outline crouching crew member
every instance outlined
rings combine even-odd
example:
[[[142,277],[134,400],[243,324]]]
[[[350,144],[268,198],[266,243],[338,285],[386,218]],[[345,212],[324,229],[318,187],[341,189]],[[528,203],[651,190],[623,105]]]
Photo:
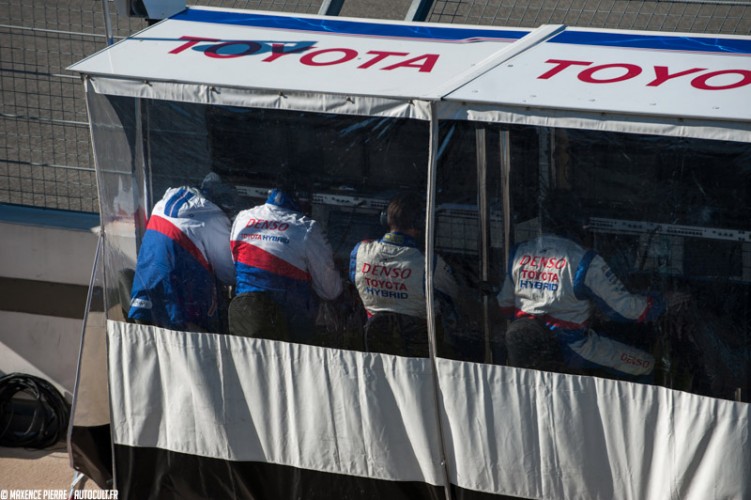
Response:
[[[389,231],[380,240],[368,240],[358,243],[351,253],[350,266],[350,279],[356,288],[368,317],[365,327],[365,348],[369,351],[408,356],[425,357],[429,356],[425,283],[425,259],[419,241],[424,219],[424,209],[420,196],[407,192],[398,195],[390,201],[386,212]],[[434,285],[438,303],[450,304],[456,296],[457,286],[450,268],[441,257],[436,256],[434,263]]]
[[[580,373],[584,370],[597,368],[618,377],[647,382],[654,368],[655,360],[649,353],[598,334],[588,327],[596,306],[611,320],[637,323],[655,320],[665,312],[668,305],[678,304],[688,299],[686,294],[669,294],[664,298],[661,294],[638,295],[629,292],[600,255],[593,250],[586,249],[570,239],[551,234],[541,236],[517,245],[510,256],[508,272],[498,299],[501,310],[507,317],[516,319],[509,327],[506,334],[508,365],[554,371]]]
[[[320,299],[333,300],[342,292],[342,280],[334,265],[333,252],[319,223],[303,214],[292,190],[278,188],[271,191],[265,203],[239,213],[233,224],[231,238],[232,255],[236,271],[236,296],[231,302],[229,315],[230,333],[242,336],[257,337],[311,344]]]
[[[139,252],[133,280],[128,318],[137,322],[183,331],[196,331],[223,332],[226,321],[227,294],[222,287],[234,285],[235,275],[229,244],[231,222],[224,210],[232,210],[236,199],[233,187],[222,182],[217,175],[212,173],[205,178],[200,188],[185,186],[167,189],[162,199],[156,203],[149,219]]]

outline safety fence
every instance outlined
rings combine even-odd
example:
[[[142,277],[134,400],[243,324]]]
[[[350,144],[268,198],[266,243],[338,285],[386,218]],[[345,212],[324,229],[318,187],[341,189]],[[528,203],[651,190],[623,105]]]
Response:
[[[114,41],[146,27],[145,19],[118,16],[115,3],[97,0],[0,0],[0,93],[2,100],[0,111],[0,202],[56,209],[98,213],[98,201],[83,86],[78,76],[66,70],[69,65],[105,47],[108,42],[108,21]],[[320,1],[205,1],[202,5],[314,13],[319,9]]]
[[[563,24],[571,26],[659,31],[747,35],[751,34],[751,1],[716,0],[708,1],[684,0],[469,0],[439,0],[434,3],[426,20],[431,22],[530,27],[545,24]]]
[[[2,98],[0,112],[0,202],[74,211],[98,212],[98,202],[83,87],[77,75],[66,70],[69,65],[105,47],[109,41],[115,41],[145,27],[146,20],[119,16],[112,1],[88,0],[0,0],[0,94]],[[548,23],[574,26],[724,34],[751,35],[751,1],[633,0],[358,0],[242,0],[236,1],[207,0],[189,3],[195,5],[316,14],[326,12],[343,16],[400,19],[413,16],[430,22],[533,27]]]

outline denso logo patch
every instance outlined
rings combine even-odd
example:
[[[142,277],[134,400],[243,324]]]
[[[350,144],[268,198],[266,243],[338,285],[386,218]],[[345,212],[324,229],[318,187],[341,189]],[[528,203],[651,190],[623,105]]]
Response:
[[[249,228],[271,230],[286,231],[289,227],[288,223],[271,220],[267,220],[251,218],[245,226]]]
[[[294,57],[303,65],[314,67],[348,64],[358,69],[375,69],[385,71],[408,69],[419,72],[432,72],[439,59],[439,54],[419,54],[407,52],[376,50],[359,51],[354,49],[341,47],[323,48],[316,47],[316,41],[291,41],[237,40],[224,40],[211,38],[188,36],[179,37],[185,42],[168,53],[178,55],[190,49],[194,51],[202,52],[205,56],[216,59],[232,59],[250,56],[262,57],[261,62],[271,63],[283,57]]]
[[[627,364],[636,366],[643,367],[648,370],[651,365],[651,360],[647,359],[642,359],[632,354],[626,353],[622,353],[621,357],[621,361]]]

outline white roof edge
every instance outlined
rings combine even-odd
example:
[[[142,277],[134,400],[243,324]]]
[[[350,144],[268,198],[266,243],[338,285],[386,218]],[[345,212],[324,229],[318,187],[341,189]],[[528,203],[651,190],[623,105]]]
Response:
[[[578,26],[566,26],[567,31],[629,34],[635,34],[647,36],[660,36],[681,37],[704,38],[715,39],[719,38],[726,39],[740,39],[738,40],[748,39],[748,35],[740,34],[700,32],[680,31],[664,31],[645,29],[630,29],[610,28],[596,27]]]
[[[453,88],[463,83],[456,76],[483,71],[486,59],[492,62],[494,54],[528,36],[533,28],[449,25],[358,19],[234,9],[189,8],[177,15],[153,25],[69,66],[68,70],[95,77],[197,84],[211,84],[229,87],[275,90],[288,88],[295,92],[354,95],[390,99],[439,99],[443,94],[435,91],[450,82]]]
[[[535,46],[565,29],[566,25],[542,25],[517,41],[496,52],[469,70],[457,75],[432,91],[432,97],[437,99],[442,98],[486,73],[486,72],[519,55],[531,47]]]
[[[425,100],[330,94],[314,92],[307,93],[302,92],[271,91],[263,89],[221,87],[209,84],[154,81],[141,81],[133,79],[122,79],[105,76],[89,75],[85,77],[87,84],[87,91],[116,96],[165,100],[200,104],[301,111],[363,116],[376,116],[425,120],[430,120],[430,102]]]
[[[718,121],[662,116],[631,115],[623,113],[602,113],[562,109],[536,108],[483,104],[473,105],[471,109],[461,102],[442,101],[436,108],[438,120],[462,120],[482,122],[565,128],[678,137],[751,143],[751,123],[743,121]]]
[[[561,99],[567,95],[564,87],[545,89],[539,96],[560,96],[555,99],[527,99],[526,95],[516,96],[513,84],[531,94],[523,82],[546,82],[551,77],[541,78],[540,70],[523,70],[524,59],[533,57],[538,49],[562,45],[545,43],[564,31],[637,34],[679,37],[676,33],[570,27],[563,25],[543,25],[537,28],[517,29],[519,38],[501,48],[479,53],[478,57],[467,60],[466,49],[477,41],[473,38],[462,39],[462,53],[453,52],[454,60],[465,62],[452,73],[446,71],[430,85],[410,87],[410,93],[403,89],[404,80],[389,82],[371,93],[362,87],[369,82],[357,80],[361,85],[331,86],[332,79],[320,78],[315,89],[307,79],[292,90],[280,89],[278,83],[245,87],[245,81],[231,79],[212,84],[207,82],[209,72],[183,79],[177,77],[169,66],[160,66],[152,79],[137,76],[139,72],[125,71],[102,56],[100,64],[81,69],[81,64],[124,42],[103,49],[68,68],[83,74],[89,91],[112,95],[222,105],[365,116],[375,116],[429,120],[434,102],[438,118],[548,126],[738,141],[751,144],[751,123],[738,113],[727,113],[725,109],[733,109],[734,102],[717,103],[718,113],[686,115],[681,102],[674,102],[681,94],[672,92],[663,107],[647,107],[648,102],[639,102],[640,106],[619,106],[620,102],[579,92],[592,99]],[[666,87],[680,81],[682,65],[673,69],[664,69],[661,79],[651,76]],[[712,68],[706,67],[683,71],[687,73],[703,71],[708,74],[746,71],[744,66],[740,69]],[[263,15],[329,19],[325,16],[308,15],[296,16],[290,14],[242,10]],[[439,27],[486,29],[482,26],[447,25],[436,23]],[[416,25],[410,22],[377,20],[377,24]],[[336,18],[331,21],[370,22],[362,19]],[[222,12],[229,9],[204,7],[191,9]],[[639,85],[650,90],[658,87],[647,80]],[[510,77],[492,80],[493,73],[508,73]],[[622,45],[628,52],[621,53],[636,54],[632,46]],[[607,60],[592,68],[607,67],[611,61]],[[750,40],[748,36],[731,37],[723,35],[719,37]],[[570,80],[579,86],[583,80],[571,76]],[[362,40],[368,37],[354,34],[351,40]],[[703,34],[686,34],[692,37],[719,36]],[[646,67],[657,63],[636,60]],[[606,77],[587,84],[608,82]],[[594,63],[576,61],[583,67]],[[751,89],[751,83],[745,83],[744,91]],[[615,47],[601,46],[614,53]],[[490,27],[501,30],[516,28]],[[597,102],[588,107],[588,101]],[[149,41],[137,41],[146,45]]]
[[[248,89],[222,88],[204,84],[192,84],[169,82],[150,82],[104,77],[86,76],[87,89],[102,94],[140,98],[159,99],[191,103],[340,114],[429,120],[431,112],[430,101],[394,99],[309,93],[290,93]],[[670,136],[751,143],[751,122],[713,122],[706,120],[593,112],[559,109],[520,107],[508,105],[478,104],[468,108],[462,102],[440,101],[435,106],[439,120],[456,120],[555,127]]]

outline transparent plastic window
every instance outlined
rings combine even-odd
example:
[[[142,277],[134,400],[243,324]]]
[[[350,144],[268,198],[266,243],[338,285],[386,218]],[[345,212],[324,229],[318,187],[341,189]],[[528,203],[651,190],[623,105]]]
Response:
[[[437,355],[452,359],[519,366],[651,383],[727,399],[747,398],[751,363],[751,205],[751,144],[588,131],[442,121],[439,132],[432,275],[436,307]],[[428,188],[429,122],[394,118],[351,116],[141,100],[89,95],[105,242],[106,302],[109,317],[181,330],[232,334],[410,356],[428,356],[424,253],[425,198]]]
[[[751,205],[751,144],[574,130],[487,126],[456,122],[442,126],[453,130],[449,144],[444,144],[439,169],[436,250],[450,264],[463,291],[443,314],[445,352],[448,357],[654,384],[721,398],[748,400],[751,359]]]

